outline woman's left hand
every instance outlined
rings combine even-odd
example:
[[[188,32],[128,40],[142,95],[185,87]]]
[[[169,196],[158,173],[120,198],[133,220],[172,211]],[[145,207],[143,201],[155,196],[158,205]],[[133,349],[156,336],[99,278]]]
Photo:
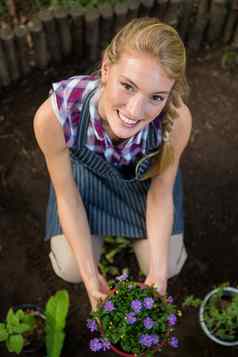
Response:
[[[161,295],[165,295],[167,290],[167,274],[163,273],[158,273],[156,274],[151,272],[151,273],[148,274],[144,283],[146,285],[155,287]]]

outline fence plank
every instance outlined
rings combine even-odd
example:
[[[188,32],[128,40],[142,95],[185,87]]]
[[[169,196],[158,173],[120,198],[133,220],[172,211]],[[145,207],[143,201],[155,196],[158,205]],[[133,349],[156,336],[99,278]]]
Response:
[[[179,25],[179,23],[182,7],[182,0],[170,0],[165,17],[164,21],[177,29]]]
[[[15,38],[15,33],[8,26],[6,27],[1,29],[0,36],[1,39],[3,43],[3,48],[6,55],[6,58],[9,70],[10,77],[12,81],[17,81],[20,77],[19,65],[18,60],[16,47]]]
[[[20,25],[15,28],[16,41],[16,47],[18,55],[19,61],[20,71],[22,75],[27,75],[30,71],[31,70],[29,58],[29,46],[27,37],[28,35],[28,31],[25,25]]]
[[[127,3],[117,3],[114,7],[115,19],[114,30],[114,34],[116,33],[126,24],[127,20],[128,7]]]
[[[72,37],[72,49],[73,53],[77,56],[79,60],[83,58],[85,52],[84,23],[84,19],[85,9],[81,6],[72,6],[69,11],[72,21],[71,29]]]
[[[86,34],[86,44],[88,55],[89,60],[91,63],[95,63],[99,58],[99,46],[100,48],[99,41],[99,17],[100,19],[99,11],[95,8],[90,8],[85,14]]]
[[[224,28],[225,23],[227,14],[226,4],[226,0],[213,0],[211,5],[210,12],[209,26],[208,29],[207,39],[210,44],[212,44],[219,39]]]
[[[0,37],[0,82],[2,85],[3,86],[7,86],[9,85],[11,81],[8,67],[7,66],[7,61],[6,54],[3,47],[3,42]]]
[[[229,13],[228,19],[226,24],[223,37],[223,41],[225,44],[229,43],[232,38],[232,36],[234,32],[236,23],[238,22],[238,2],[237,0],[233,0]]]
[[[202,42],[204,38],[205,31],[208,25],[209,19],[209,0],[200,0],[197,12],[195,23],[191,29],[189,33],[188,40],[188,47],[196,51],[200,49]]]
[[[112,6],[108,2],[104,4],[99,6],[100,20],[100,50],[102,50],[106,48],[106,47],[109,43],[112,37],[113,29],[114,15]]]
[[[62,8],[56,8],[53,13],[56,21],[57,30],[59,34],[61,49],[63,56],[66,57],[70,55],[72,51],[72,38],[70,29],[70,25],[68,17],[68,13],[66,9]]]
[[[190,27],[191,23],[191,19],[193,10],[193,2],[190,0],[184,0],[182,5],[181,14],[182,19],[180,22],[178,30],[180,35],[183,40],[184,41],[186,42],[188,35],[188,31]]]
[[[165,17],[167,11],[168,5],[169,0],[155,0],[155,9],[157,9],[157,13],[155,13],[158,18],[159,16],[159,19],[163,21]]]
[[[141,0],[140,3],[139,12],[139,16],[149,16],[151,14],[154,3],[154,0]]]
[[[50,61],[57,63],[61,62],[62,58],[62,54],[60,46],[60,41],[56,26],[56,22],[51,11],[48,9],[39,12],[39,18],[43,24],[43,28],[46,34],[46,39],[47,45],[49,52],[50,57]]]
[[[33,18],[28,24],[28,28],[30,32],[31,36],[34,54],[34,62],[35,66],[39,68],[44,69],[48,66],[49,60],[50,58],[47,46],[46,35],[43,29],[43,26],[41,22],[38,18]]]
[[[140,2],[139,0],[129,0],[128,3],[128,8],[127,21],[129,21],[137,17],[138,15],[139,10]]]

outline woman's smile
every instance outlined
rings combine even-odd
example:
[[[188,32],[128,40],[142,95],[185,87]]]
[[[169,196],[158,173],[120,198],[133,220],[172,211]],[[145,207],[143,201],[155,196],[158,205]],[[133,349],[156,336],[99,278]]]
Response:
[[[122,125],[123,125],[128,128],[134,128],[139,122],[139,120],[132,119],[122,113],[122,112],[118,110],[116,111],[119,118],[122,123]]]

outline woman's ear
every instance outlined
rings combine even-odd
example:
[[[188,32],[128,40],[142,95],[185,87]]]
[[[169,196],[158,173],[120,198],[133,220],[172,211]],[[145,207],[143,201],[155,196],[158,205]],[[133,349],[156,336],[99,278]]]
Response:
[[[102,61],[101,70],[101,80],[102,84],[105,84],[107,82],[109,75],[110,64],[108,59],[105,55]]]

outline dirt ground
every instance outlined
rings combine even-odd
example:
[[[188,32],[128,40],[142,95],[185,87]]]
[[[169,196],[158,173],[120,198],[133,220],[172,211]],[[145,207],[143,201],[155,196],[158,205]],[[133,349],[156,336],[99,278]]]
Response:
[[[1,93],[0,120],[0,225],[1,229],[0,242],[0,318],[1,320],[10,306],[23,303],[36,303],[43,306],[50,295],[62,288],[67,288],[70,294],[71,305],[63,357],[94,356],[88,349],[89,334],[84,326],[90,309],[87,297],[83,286],[65,283],[54,275],[48,259],[49,244],[43,242],[45,209],[47,200],[48,178],[44,162],[33,137],[32,120],[37,107],[46,98],[52,82],[82,71],[76,64],[66,64],[56,69],[51,68],[44,72],[35,70],[30,77]],[[238,195],[238,167],[237,163],[238,133],[237,108],[238,82],[238,73],[227,73],[220,66],[222,51],[214,50],[189,57],[188,75],[191,88],[191,95],[189,103],[193,116],[193,130],[189,147],[183,157],[182,164],[185,195],[185,239],[189,257],[180,275],[169,281],[169,293],[173,295],[178,304],[189,294],[195,294],[201,297],[216,284],[228,281],[237,285],[238,237],[237,209]],[[176,352],[169,349],[160,354],[165,357],[230,357],[237,356],[238,350],[219,346],[208,340],[199,328],[197,311],[185,311],[178,325],[177,332],[181,346]],[[118,260],[122,268],[124,263],[133,271],[137,271],[135,258],[123,252]],[[0,357],[11,356],[1,346]],[[114,356],[110,352],[96,355]],[[40,351],[35,357],[44,356]]]

